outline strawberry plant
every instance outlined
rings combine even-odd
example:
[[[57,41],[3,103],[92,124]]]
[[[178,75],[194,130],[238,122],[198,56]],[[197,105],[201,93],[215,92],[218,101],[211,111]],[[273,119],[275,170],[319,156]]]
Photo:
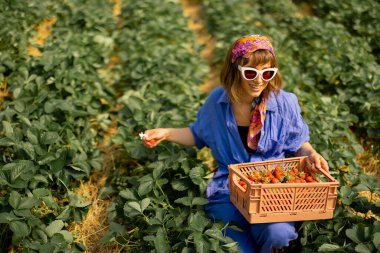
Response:
[[[340,198],[337,203],[334,219],[325,221],[305,221],[301,228],[301,235],[302,252],[355,252],[369,252],[378,250],[378,235],[359,237],[352,236],[352,231],[377,231],[377,222],[372,218],[364,219],[354,214],[352,210],[359,210],[365,213],[369,211],[378,214],[378,206],[359,196],[358,192],[368,188],[373,192],[378,191],[378,180],[364,174],[355,159],[357,154],[363,152],[355,134],[362,136],[363,131],[377,146],[375,130],[379,121],[373,110],[378,106],[378,88],[376,82],[378,76],[375,72],[377,65],[366,38],[354,36],[341,24],[315,17],[306,17],[299,14],[297,6],[291,1],[261,1],[257,2],[245,1],[222,3],[204,0],[206,17],[209,23],[209,30],[218,41],[215,56],[215,63],[223,61],[225,50],[232,41],[243,34],[258,33],[268,35],[272,38],[286,84],[285,88],[297,94],[303,115],[310,128],[311,144],[328,160],[331,170],[331,174],[340,181]],[[355,225],[363,222],[366,225],[361,228]],[[357,44],[364,45],[358,51]],[[251,24],[249,32],[246,24]],[[341,41],[350,41],[343,45]],[[371,187],[362,187],[363,183]],[[232,30],[228,28],[233,24]],[[224,15],[224,11],[230,15]]]
[[[194,36],[186,27],[186,21],[179,5],[172,2],[164,2],[157,6],[151,1],[140,2],[126,1],[124,6],[121,18],[125,21],[116,39],[121,68],[117,67],[114,71],[120,76],[120,85],[116,88],[124,92],[118,101],[121,106],[119,113],[119,131],[112,141],[125,151],[130,161],[129,170],[123,174],[117,173],[108,180],[108,184],[103,190],[102,197],[117,196],[110,212],[111,224],[109,233],[103,238],[103,242],[115,240],[132,251],[151,250],[158,252],[196,251],[200,252],[219,251],[237,251],[236,243],[224,236],[225,227],[221,224],[212,222],[203,211],[203,207],[207,202],[204,193],[207,181],[212,175],[201,161],[197,159],[195,150],[165,143],[154,149],[146,149],[137,134],[147,129],[157,127],[182,127],[194,120],[196,111],[205,97],[197,91],[197,85],[203,81],[207,72],[207,65],[199,57],[199,50],[194,43]],[[113,177],[124,178],[119,180]]]
[[[371,46],[373,54],[377,58],[377,62],[379,62],[378,54],[380,49],[379,35],[377,31],[380,29],[380,19],[378,14],[380,10],[380,6],[377,2],[372,0],[364,1],[354,1],[338,3],[330,0],[324,1],[312,1],[311,7],[314,15],[330,21],[344,25],[349,32],[355,36],[359,36],[368,41]]]
[[[77,2],[59,4],[47,1],[42,4],[30,0],[26,6],[15,3],[0,7],[5,13],[8,20],[4,22],[1,32],[7,43],[0,51],[1,63],[0,72],[1,82],[9,85],[10,96],[2,103],[0,131],[1,135],[0,142],[0,221],[2,234],[1,245],[5,248],[11,243],[18,248],[20,252],[75,252],[83,250],[82,244],[74,242],[73,235],[65,229],[70,221],[80,221],[91,203],[83,201],[81,197],[74,193],[73,188],[78,186],[79,181],[88,177],[93,169],[100,169],[102,165],[100,151],[97,147],[97,138],[91,124],[91,118],[109,107],[101,106],[100,99],[112,101],[113,93],[103,83],[96,71],[105,64],[112,47],[99,40],[108,36],[108,29],[112,23],[112,16],[97,13],[98,8],[80,8]],[[27,48],[34,25],[42,18],[56,14],[58,20],[52,35],[43,46],[39,46],[43,56],[37,58],[28,56]],[[14,19],[17,15],[25,19]],[[92,29],[95,24],[98,30]],[[75,26],[82,29],[75,30]],[[20,41],[21,33],[24,37]]]
[[[115,198],[110,209],[110,230],[102,242],[117,241],[131,251],[151,250],[159,252],[196,251],[237,252],[236,243],[223,234],[228,226],[210,221],[202,209],[205,204],[204,190],[212,175],[193,149],[165,143],[153,149],[144,148],[138,137],[138,133],[153,127],[183,127],[192,122],[206,95],[198,92],[197,85],[203,82],[208,72],[207,64],[198,56],[200,50],[178,3],[166,0],[158,5],[153,1],[123,1],[122,15],[116,19],[112,14],[112,3],[98,0],[93,1],[71,0],[60,3],[48,0],[23,2],[6,0],[0,3],[0,88],[8,93],[1,97],[0,128],[0,243],[5,251],[11,243],[18,252],[81,252],[85,248],[67,229],[68,223],[82,219],[91,203],[83,200],[74,190],[80,180],[85,180],[95,170],[101,169],[103,163],[98,145],[103,139],[105,130],[112,124],[111,117],[116,118],[119,128],[111,142],[125,153],[125,160],[115,162],[115,171],[102,191],[102,198]],[[311,143],[328,160],[332,174],[340,183],[337,207],[332,220],[303,222],[299,233],[303,252],[379,252],[380,224],[370,214],[379,215],[380,206],[371,198],[380,193],[378,180],[364,174],[354,158],[363,151],[356,138],[364,138],[378,151],[379,106],[378,41],[378,3],[372,0],[344,3],[327,0],[309,2],[312,11],[308,17],[299,11],[304,1],[229,1],[222,2],[203,0],[203,5],[209,31],[217,40],[214,62],[215,67],[224,59],[225,51],[232,41],[243,34],[260,33],[272,37],[287,89],[298,96],[304,117],[310,128]],[[302,180],[310,180],[305,173],[277,169],[270,173],[249,175],[253,181],[260,177],[267,183],[285,183],[296,175]],[[36,35],[36,25],[53,16],[57,21],[44,45],[36,44],[32,37]],[[40,57],[32,57],[27,53],[29,44],[41,51]],[[362,195],[362,191],[369,192],[369,199]],[[365,214],[363,219],[357,212]]]

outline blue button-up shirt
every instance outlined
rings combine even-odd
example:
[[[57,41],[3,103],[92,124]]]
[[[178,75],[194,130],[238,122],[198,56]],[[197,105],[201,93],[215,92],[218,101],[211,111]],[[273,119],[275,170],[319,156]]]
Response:
[[[198,112],[196,121],[189,126],[194,137],[197,148],[201,149],[205,146],[210,147],[217,162],[218,168],[212,180],[208,186],[206,194],[209,198],[218,192],[218,195],[229,195],[228,180],[228,165],[231,164],[284,158],[288,155],[297,151],[303,143],[309,141],[309,130],[301,115],[301,111],[298,102],[297,97],[292,93],[281,90],[278,94],[271,92],[266,103],[266,116],[261,133],[257,151],[252,154],[248,154],[240,138],[237,125],[227,93],[220,85],[212,91],[202,107]]]

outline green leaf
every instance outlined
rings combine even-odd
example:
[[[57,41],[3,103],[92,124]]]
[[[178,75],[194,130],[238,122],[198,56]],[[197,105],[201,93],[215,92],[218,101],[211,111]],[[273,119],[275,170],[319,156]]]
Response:
[[[83,199],[73,192],[71,191],[69,191],[69,201],[70,199],[69,205],[73,207],[83,208],[88,206],[91,205],[92,202],[84,202]]]
[[[29,129],[28,129],[26,134],[28,138],[28,139],[30,142],[31,143],[36,145],[39,144],[38,137]]]
[[[224,244],[221,246],[226,249],[234,249],[234,252],[241,252],[237,249],[238,243],[236,242],[232,242]]]
[[[152,191],[153,187],[153,181],[147,181],[149,182],[144,182],[140,184],[138,188],[138,192],[139,196],[143,196]]]
[[[19,114],[18,117],[20,120],[22,122],[29,127],[31,126],[31,122],[30,122],[29,118],[28,118],[24,116]]]
[[[20,142],[17,146],[19,149],[24,150],[27,155],[28,155],[31,160],[34,160],[35,158],[35,152],[34,148],[32,144],[28,142]]]
[[[33,196],[38,199],[42,198],[43,197],[48,196],[50,195],[50,191],[48,189],[42,188],[36,188],[38,189],[34,189],[33,192]]]
[[[43,243],[47,243],[48,242],[48,238],[45,232],[41,229],[36,229],[34,230],[38,236],[43,242]]]
[[[3,120],[2,122],[5,133],[6,138],[7,137],[11,137],[10,138],[12,137],[14,132],[13,129],[12,124],[7,121]]]
[[[55,252],[55,246],[51,243],[47,243],[40,246],[42,247],[39,248],[39,252],[42,253],[50,253]]]
[[[4,137],[5,138],[1,138],[0,141],[0,146],[12,146],[16,144],[16,143],[12,138]]]
[[[349,205],[353,202],[354,198],[358,195],[354,192],[353,192],[351,188],[347,186],[343,186],[340,188],[340,192],[342,196],[342,203],[345,205]]]
[[[188,197],[181,197],[183,198],[179,198],[174,201],[175,203],[182,204],[186,206],[191,206],[192,204],[192,198]]]
[[[19,209],[18,208],[21,202],[21,196],[18,192],[14,191],[13,190],[10,194],[9,200],[9,204],[15,209]]]
[[[59,232],[57,233],[55,233],[51,239],[51,242],[54,243],[54,244],[62,247],[63,246],[67,246],[66,240],[65,239],[63,235]]]
[[[195,244],[196,252],[202,253],[205,252],[205,253],[210,252],[211,245],[210,244],[204,237],[202,233],[200,232],[195,232],[194,235],[194,240]]]
[[[141,207],[142,213],[149,205],[151,200],[148,198],[144,198],[141,202]]]
[[[27,224],[23,222],[19,221],[11,221],[9,225],[13,233],[17,235],[17,237],[25,237],[29,235],[29,232]]]
[[[9,213],[3,212],[4,213],[0,213],[0,224],[3,223],[10,223],[10,222],[15,220],[19,220],[20,218],[14,215],[13,212]]]
[[[359,253],[369,253],[373,252],[370,245],[369,245],[365,243],[361,243],[359,244],[355,247],[355,251]]]
[[[67,161],[63,159],[58,158],[58,159],[53,160],[48,162],[47,164],[48,164],[52,172],[52,173],[56,173],[63,169],[64,167],[67,163]],[[69,166],[72,167],[74,166]]]
[[[204,173],[205,173],[203,168],[198,166],[193,168],[192,168],[189,174],[190,177],[194,184],[199,185],[204,181],[203,176],[204,178]]]
[[[204,232],[206,235],[219,241],[225,242],[226,240],[226,239],[222,234],[221,230],[219,229],[211,228],[213,229],[209,229]]]
[[[339,245],[325,243],[323,244],[318,248],[318,252],[335,252],[341,248]]]
[[[2,169],[4,171],[9,171],[10,177],[10,183],[14,183],[16,180],[17,179],[22,176],[25,178],[26,176],[30,175],[29,171],[33,169],[34,166],[32,161],[26,160],[19,160],[12,163],[9,163],[3,166]]]
[[[30,197],[26,197],[21,199],[21,202],[17,209],[31,209],[36,204],[36,200],[34,198]]]
[[[170,247],[164,231],[162,228],[159,228],[157,231],[154,241],[154,245],[157,252],[160,253],[165,253],[170,252]]]
[[[112,231],[112,232],[120,234],[120,235],[124,233],[125,231],[125,227],[122,225],[114,222],[110,222],[110,231]]]
[[[41,139],[41,144],[50,145],[48,144],[53,144],[59,142],[60,138],[58,134],[59,133],[53,132],[46,132],[42,134]]]
[[[64,210],[60,213],[60,215],[56,217],[56,219],[62,220],[66,221],[70,219],[71,215],[71,208],[68,206],[66,206]]]
[[[380,249],[380,232],[375,232],[373,235],[373,243],[376,248],[376,249]]]
[[[369,239],[370,234],[369,233],[369,228],[367,227],[363,224],[360,223],[355,225],[352,228],[348,229],[346,229],[346,234],[348,238],[349,238],[356,243],[359,244]]]
[[[119,194],[122,198],[129,200],[137,200],[136,196],[135,196],[134,192],[133,192],[129,189],[127,187],[127,189],[120,191]]]
[[[30,209],[18,209],[16,210],[17,209],[13,210],[13,213],[19,217],[28,218],[26,219],[33,218],[34,218],[33,214],[31,213]]]
[[[8,185],[7,177],[4,172],[0,171],[0,186],[4,186]]]
[[[196,231],[203,232],[203,231],[208,224],[209,224],[210,220],[198,212],[189,216],[189,220],[188,222],[190,227]]]
[[[64,224],[62,220],[55,220],[48,225],[45,230],[47,235],[51,238],[54,234],[59,232],[60,231],[61,231],[64,226]]]
[[[362,191],[369,191],[370,189],[370,187],[366,184],[361,183],[354,187],[355,190],[359,192]]]
[[[184,191],[188,189],[189,188],[189,184],[187,180],[185,179],[176,179],[171,182],[171,184],[174,190],[179,191]]]
[[[142,213],[141,207],[139,203],[137,202],[128,202],[128,206],[129,206],[134,209],[141,213]]]
[[[206,205],[208,202],[209,201],[205,198],[199,197],[194,197],[192,201],[192,205]]]
[[[73,235],[69,232],[66,230],[62,230],[58,232],[57,233],[62,235],[67,243],[72,243],[73,241]]]
[[[162,176],[164,169],[164,163],[160,161],[161,162],[157,162],[153,164],[157,167],[155,167],[152,174],[153,174],[153,179],[157,180],[159,178]]]

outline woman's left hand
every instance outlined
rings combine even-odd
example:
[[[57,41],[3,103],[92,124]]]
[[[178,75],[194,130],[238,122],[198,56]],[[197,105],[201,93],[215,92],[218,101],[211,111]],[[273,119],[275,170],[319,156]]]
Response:
[[[329,171],[329,167],[328,163],[319,153],[315,152],[311,152],[308,156],[308,161],[311,165],[312,171],[314,168],[315,172],[319,171],[315,169],[319,169],[324,170],[328,172]]]
[[[296,156],[307,156],[306,165],[307,163],[307,169],[312,173],[317,173],[321,170],[329,171],[329,166],[327,161],[317,152],[315,150],[311,145],[309,142],[305,142],[305,143],[301,145],[300,149],[296,152]]]

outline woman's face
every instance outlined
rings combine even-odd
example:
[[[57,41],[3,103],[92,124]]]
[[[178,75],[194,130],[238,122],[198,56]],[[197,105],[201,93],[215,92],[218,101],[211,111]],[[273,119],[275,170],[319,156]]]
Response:
[[[264,81],[261,76],[260,74],[253,80],[247,81],[249,80],[244,79],[241,72],[240,71],[241,77],[242,97],[243,101],[250,102],[255,98],[260,96],[263,91],[267,86],[269,82],[270,81]],[[244,67],[252,67],[258,69],[256,70],[261,70],[266,68],[270,68],[272,64],[268,63],[255,66],[251,66],[247,65]]]

